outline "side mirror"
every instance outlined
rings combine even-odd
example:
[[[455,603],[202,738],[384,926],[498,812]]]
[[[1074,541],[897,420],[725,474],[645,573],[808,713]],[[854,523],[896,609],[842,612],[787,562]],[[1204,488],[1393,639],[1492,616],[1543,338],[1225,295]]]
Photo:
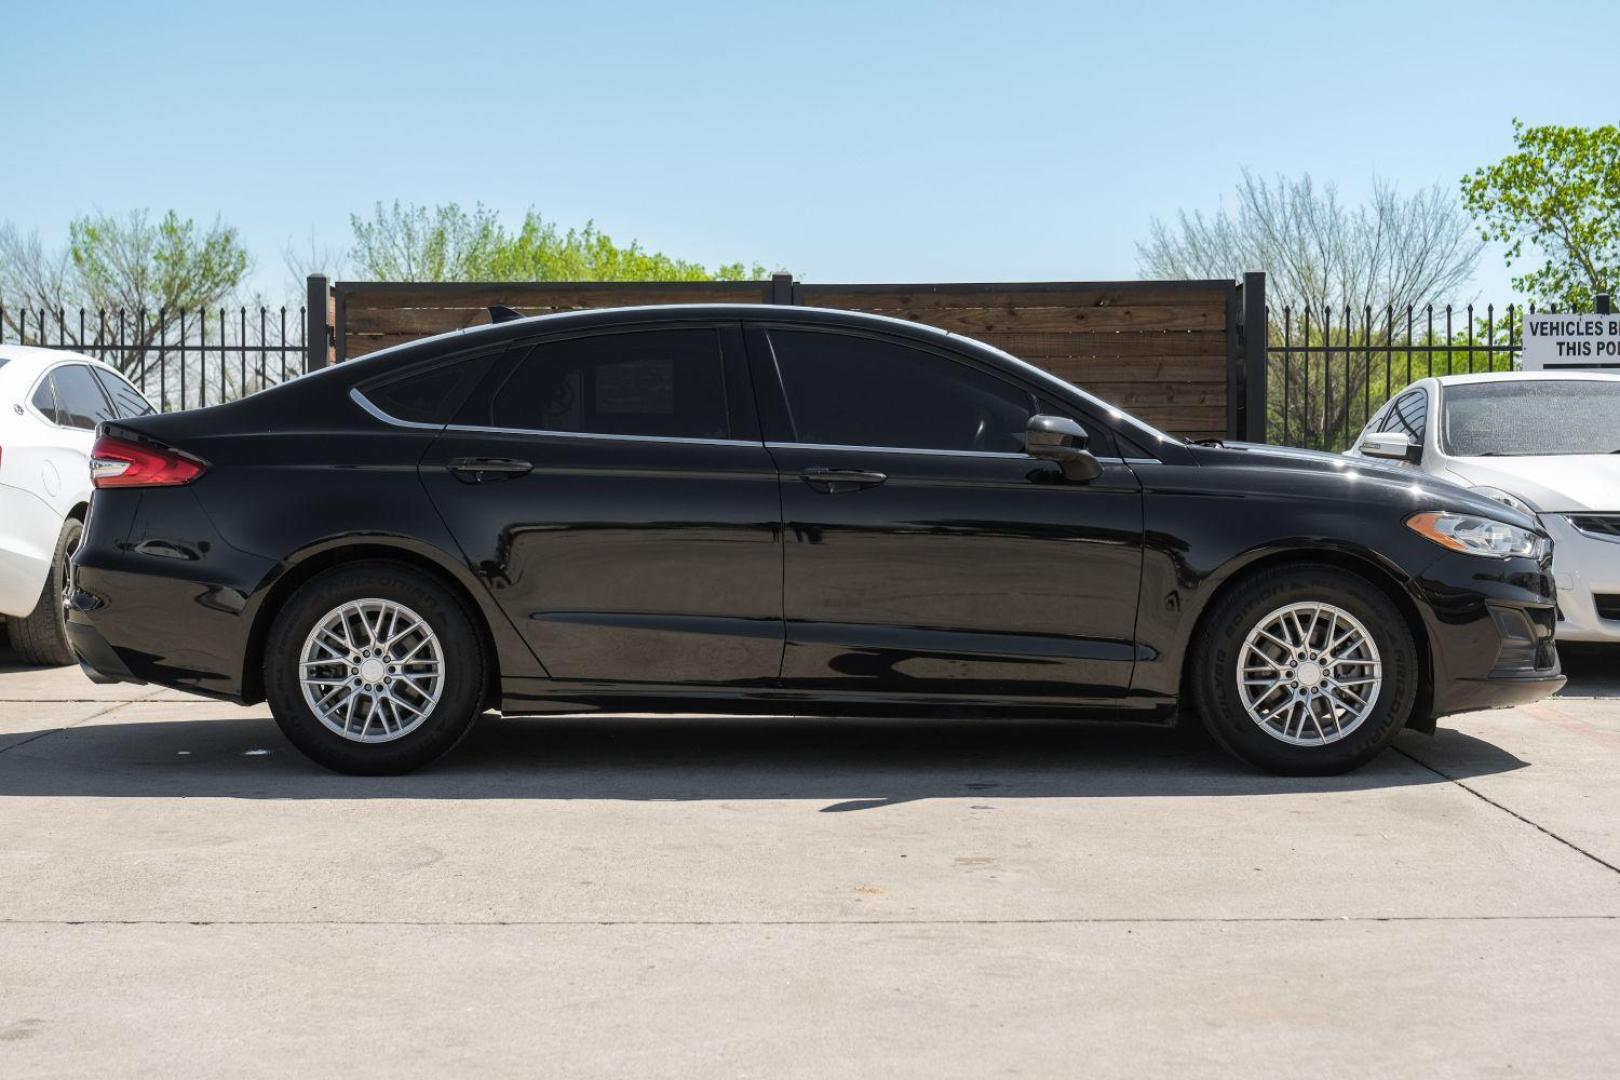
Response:
[[[1081,425],[1069,418],[1047,415],[1037,415],[1030,418],[1026,426],[1025,451],[1032,457],[1056,462],[1062,467],[1065,478],[1079,482],[1091,481],[1102,474],[1102,466],[1088,450],[1089,436]]]
[[[1421,446],[1413,443],[1409,435],[1403,432],[1378,432],[1365,434],[1358,447],[1363,456],[1416,463],[1421,458]]]

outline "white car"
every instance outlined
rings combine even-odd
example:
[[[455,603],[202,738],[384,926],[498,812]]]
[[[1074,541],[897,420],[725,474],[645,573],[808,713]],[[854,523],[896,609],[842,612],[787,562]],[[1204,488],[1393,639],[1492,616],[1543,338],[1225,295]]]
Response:
[[[14,649],[26,662],[61,665],[75,662],[63,629],[63,594],[68,561],[80,538],[91,491],[89,460],[96,425],[99,421],[152,413],[154,408],[132,384],[111,367],[89,357],[57,349],[0,344],[0,605]]]
[[[1620,642],[1620,375],[1566,370],[1442,376],[1418,380],[1386,404],[1363,430],[1349,455],[1398,461],[1537,515],[1553,539],[1559,613],[1556,636],[1559,641]]]

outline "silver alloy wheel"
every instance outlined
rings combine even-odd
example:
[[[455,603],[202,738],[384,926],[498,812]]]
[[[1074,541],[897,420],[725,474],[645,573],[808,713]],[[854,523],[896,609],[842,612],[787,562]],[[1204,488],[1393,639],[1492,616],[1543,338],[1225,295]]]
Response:
[[[1364,625],[1346,610],[1327,603],[1302,602],[1280,607],[1261,619],[1246,637],[1239,652],[1236,672],[1241,701],[1251,719],[1270,736],[1295,746],[1317,746],[1340,741],[1359,727],[1373,711],[1383,683],[1381,661],[1375,641]]]
[[[305,701],[325,727],[348,740],[364,743],[390,742],[411,733],[432,714],[444,686],[445,669],[439,641],[427,622],[408,607],[390,600],[367,598],[343,603],[318,621],[305,640],[300,655],[299,679]]]

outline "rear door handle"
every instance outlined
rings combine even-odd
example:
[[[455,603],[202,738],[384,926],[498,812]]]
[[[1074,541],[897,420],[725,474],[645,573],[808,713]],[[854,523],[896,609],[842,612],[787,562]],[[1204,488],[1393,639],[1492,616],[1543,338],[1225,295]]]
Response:
[[[886,481],[887,475],[881,472],[823,467],[811,467],[801,471],[800,478],[813,489],[823,493],[834,494],[850,492],[880,485]]]
[[[448,469],[457,479],[470,484],[479,484],[521,477],[532,471],[532,462],[510,458],[480,457],[462,457],[449,460]]]

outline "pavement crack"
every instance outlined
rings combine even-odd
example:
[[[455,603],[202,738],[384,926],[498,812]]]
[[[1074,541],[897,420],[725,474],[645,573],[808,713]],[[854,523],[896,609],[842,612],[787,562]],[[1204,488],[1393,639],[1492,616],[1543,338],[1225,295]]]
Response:
[[[56,728],[38,732],[31,736],[0,748],[0,754],[4,754],[38,740],[82,725],[125,706],[145,701],[162,692],[160,688],[143,697],[106,702],[105,707],[75,721]],[[53,703],[83,701],[90,701],[96,699],[50,699]]]
[[[328,927],[569,927],[729,927],[944,926],[1194,925],[1378,923],[1415,923],[1620,921],[1620,914],[1557,914],[1553,915],[1480,915],[1256,916],[980,918],[760,919],[547,919],[429,920],[217,919],[48,919],[0,918],[0,926],[65,926]]]
[[[1428,763],[1399,747],[1394,746],[1393,750],[1423,768],[1446,780],[1489,805],[1530,826],[1588,859],[1620,876],[1620,867],[1587,850],[1580,845],[1479,791],[1462,780]]]

